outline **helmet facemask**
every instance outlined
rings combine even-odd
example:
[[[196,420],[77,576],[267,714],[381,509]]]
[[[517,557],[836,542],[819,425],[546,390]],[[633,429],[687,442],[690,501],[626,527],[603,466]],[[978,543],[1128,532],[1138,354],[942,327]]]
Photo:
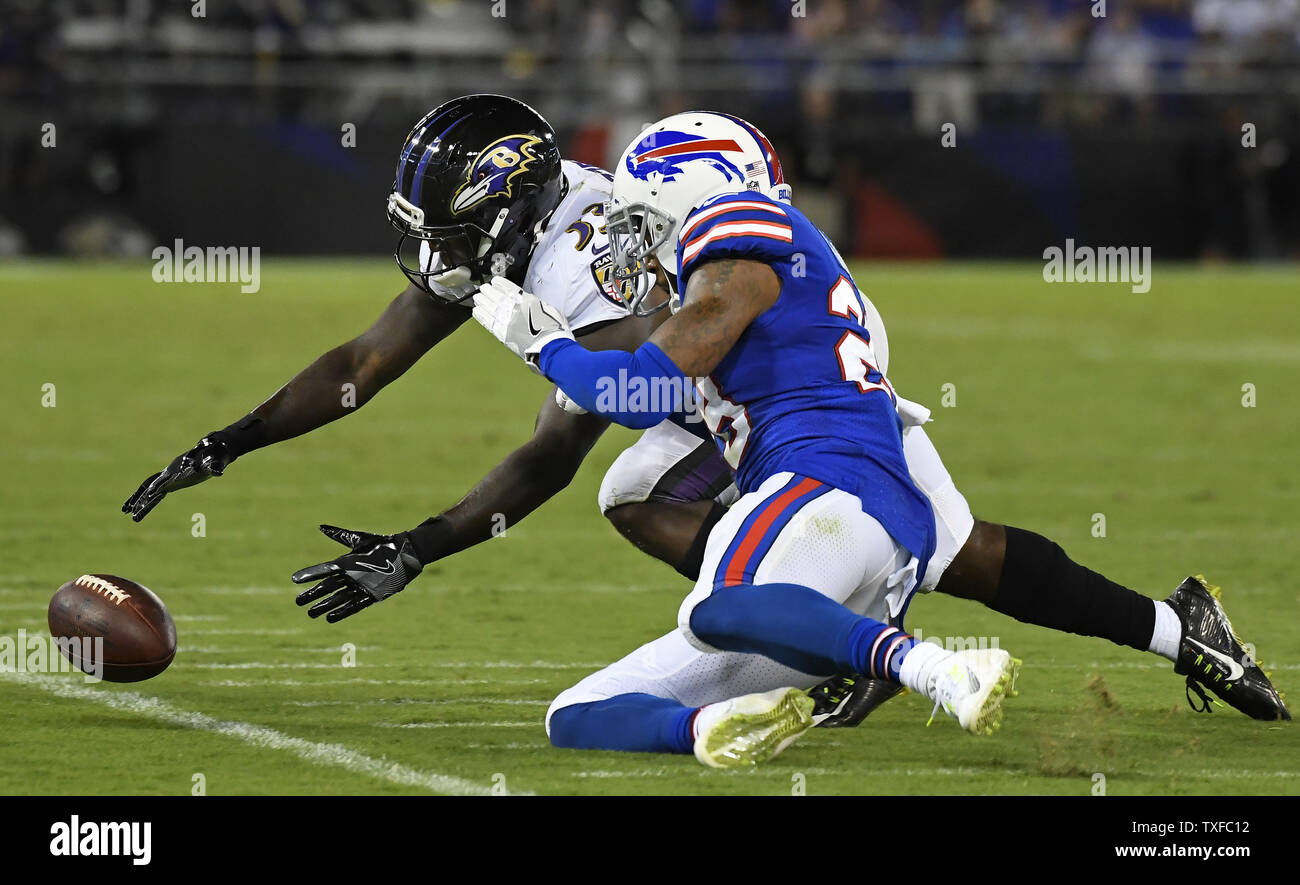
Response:
[[[399,267],[412,284],[442,301],[459,305],[471,298],[482,281],[494,275],[503,275],[511,262],[510,256],[492,253],[495,239],[508,214],[507,209],[500,210],[490,231],[472,223],[436,226],[424,225],[424,211],[395,191],[390,194],[388,206],[389,219],[401,235],[394,251],[394,257]]]
[[[676,231],[676,220],[669,214],[643,201],[615,207],[607,203],[605,210],[606,229],[613,263],[613,279],[615,287],[636,316],[650,316],[667,306],[673,314],[681,307],[671,271],[659,257],[659,266],[664,272],[664,280],[668,293],[668,299],[655,305],[646,305],[646,300],[658,279],[648,264],[670,242]]]

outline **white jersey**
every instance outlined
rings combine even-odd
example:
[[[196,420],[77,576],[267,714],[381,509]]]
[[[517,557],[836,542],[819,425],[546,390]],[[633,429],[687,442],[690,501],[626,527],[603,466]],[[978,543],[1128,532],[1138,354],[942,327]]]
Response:
[[[612,258],[604,225],[604,205],[610,195],[613,180],[602,170],[564,159],[561,170],[568,183],[568,193],[555,210],[534,251],[522,287],[560,311],[575,332],[593,324],[627,317],[631,313],[617,293],[612,282]]]
[[[554,211],[534,250],[524,279],[523,288],[559,310],[572,330],[579,331],[594,324],[626,317],[631,314],[624,301],[617,295],[612,282],[612,258],[604,225],[604,204],[609,198],[613,179],[603,170],[563,159],[562,172],[568,184],[567,194]],[[421,244],[420,263],[426,270],[434,266],[437,256],[426,242]]]

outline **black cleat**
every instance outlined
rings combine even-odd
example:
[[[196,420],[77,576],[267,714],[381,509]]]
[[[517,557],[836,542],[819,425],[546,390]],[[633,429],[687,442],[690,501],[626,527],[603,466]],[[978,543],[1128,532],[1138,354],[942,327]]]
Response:
[[[1232,627],[1220,602],[1221,589],[1208,584],[1200,575],[1185,579],[1165,602],[1177,613],[1182,625],[1182,633],[1174,672],[1187,677],[1187,699],[1193,710],[1210,713],[1212,699],[1204,692],[1206,687],[1230,706],[1257,720],[1290,720],[1291,716],[1280,695],[1256,659],[1245,649]],[[1193,692],[1200,699],[1201,707],[1193,699]]]
[[[874,679],[859,675],[851,674],[831,677],[808,691],[809,696],[814,700],[813,718],[819,727],[854,727],[861,723],[869,714],[886,701],[903,692],[903,686],[886,680]]]

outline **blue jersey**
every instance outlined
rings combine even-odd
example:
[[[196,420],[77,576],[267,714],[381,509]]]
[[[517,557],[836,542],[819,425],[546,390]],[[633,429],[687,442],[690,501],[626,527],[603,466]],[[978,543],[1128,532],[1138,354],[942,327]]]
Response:
[[[822,233],[795,208],[757,193],[729,194],[708,201],[684,220],[678,248],[678,281],[683,293],[692,272],[710,259],[741,258],[765,262],[779,276],[782,286],[777,302],[754,321],[709,377],[696,383],[704,420],[736,473],[736,484],[743,494],[757,489],[767,477],[786,471],[815,479],[858,496],[865,512],[877,519],[897,542],[919,559],[921,578],[935,545],[934,516],[927,497],[913,483],[904,457],[895,394],[879,366],[866,320],[870,312],[837,253]]]

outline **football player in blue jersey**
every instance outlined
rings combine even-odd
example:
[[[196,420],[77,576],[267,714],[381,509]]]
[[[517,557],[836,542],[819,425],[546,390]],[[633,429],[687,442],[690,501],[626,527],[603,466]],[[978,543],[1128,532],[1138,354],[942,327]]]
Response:
[[[630,427],[653,428],[685,405],[676,392],[693,386],[701,415],[735,474],[741,496],[709,531],[696,584],[679,611],[679,628],[579,683],[556,699],[547,715],[548,734],[557,746],[693,753],[707,765],[751,765],[777,753],[818,719],[807,690],[829,673],[853,673],[905,686],[933,700],[974,734],[996,729],[1018,663],[1003,649],[952,652],[914,639],[898,628],[914,594],[937,588],[980,601],[1021,620],[1108,639],[1168,656],[1199,692],[1202,684],[1256,718],[1290,718],[1275,689],[1238,641],[1205,582],[1189,578],[1164,603],[1151,600],[1072,562],[1057,545],[1031,532],[975,521],[922,429],[927,410],[898,396],[887,377],[888,353],[883,324],[829,241],[792,205],[772,147],[757,129],[730,115],[691,112],[653,123],[623,154],[605,215],[618,274],[631,286],[633,304],[649,289],[650,270],[656,263],[670,287],[674,315],[634,352],[592,352],[573,341],[561,314],[509,280],[494,279],[475,295],[474,317],[578,406]]]

